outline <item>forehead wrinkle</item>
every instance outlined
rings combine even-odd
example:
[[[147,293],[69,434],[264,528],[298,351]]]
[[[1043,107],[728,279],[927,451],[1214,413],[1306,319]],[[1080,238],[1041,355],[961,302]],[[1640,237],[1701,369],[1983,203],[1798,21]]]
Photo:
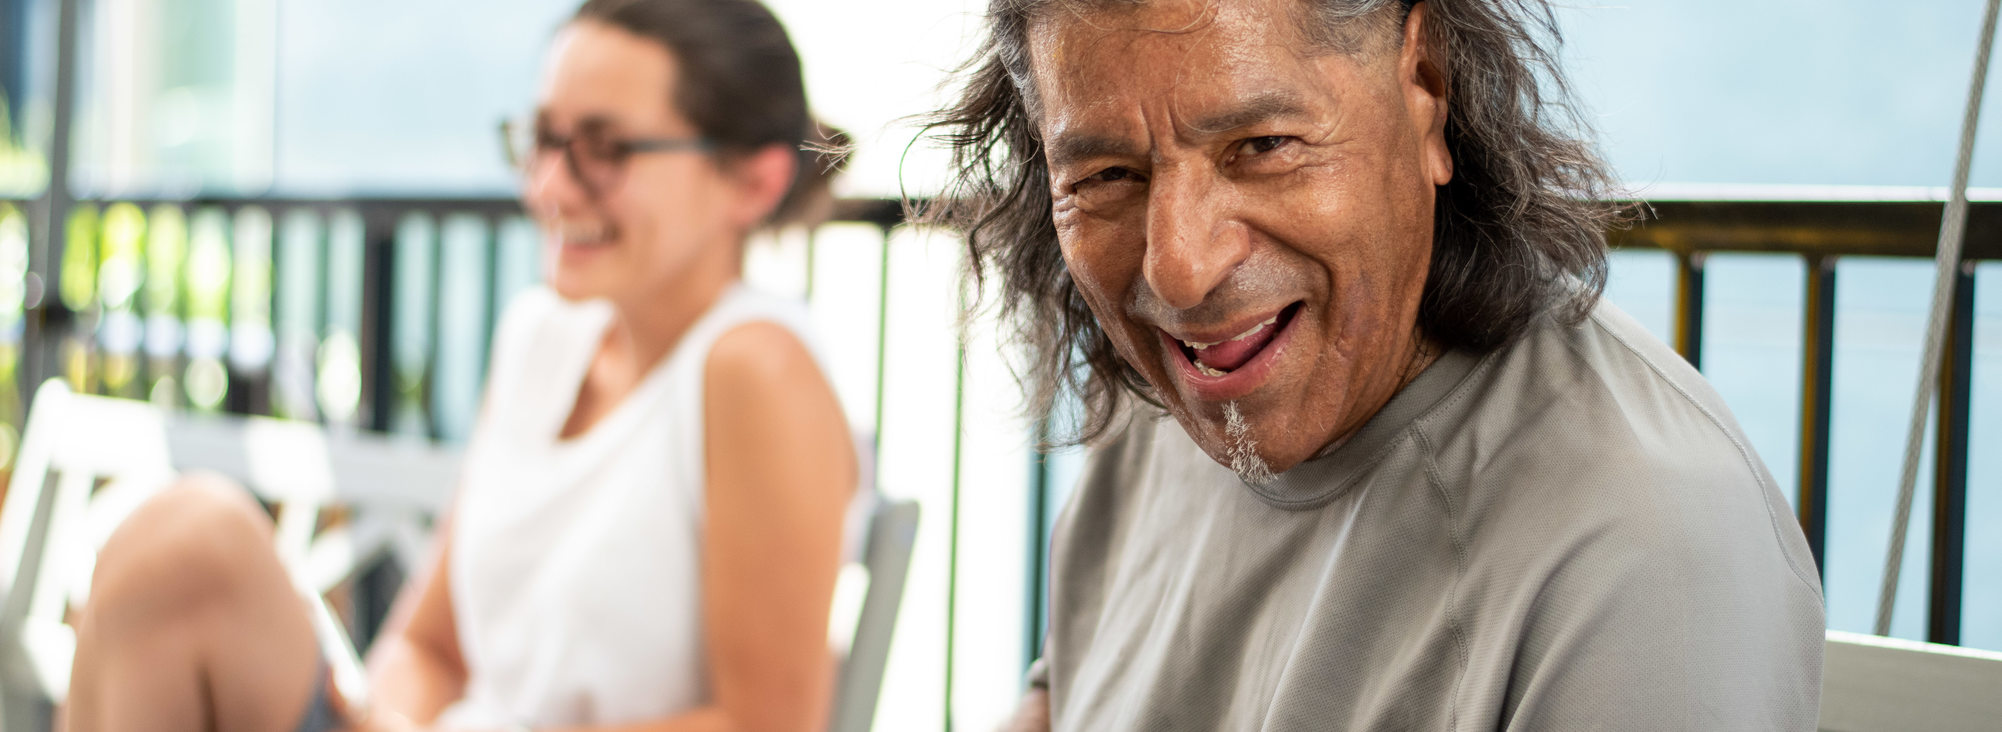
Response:
[[[1178,35],[1196,32],[1215,23],[1221,12],[1217,0],[1200,0],[1200,8],[1180,27],[1151,27],[1136,25],[1118,27],[1094,22],[1093,17],[1116,15],[1131,17],[1147,11],[1160,11],[1159,3],[1142,2],[1129,4],[1063,2],[1057,3],[1071,19],[1093,29],[1108,33],[1118,31],[1172,35]]]
[[[1136,146],[1129,134],[1074,129],[1089,120],[1065,120],[1046,94],[1040,115],[1054,127],[1043,141],[1048,164],[1058,166],[1096,157],[1138,157],[1158,155],[1163,131],[1184,142],[1274,120],[1311,118],[1328,102],[1326,90],[1293,88],[1306,68],[1270,69],[1254,48],[1239,45],[1248,24],[1262,26],[1267,21],[1243,8],[1225,8],[1210,0],[1192,8],[1188,21],[1168,28],[1138,23],[1150,6],[1080,8],[1076,2],[1059,2],[1055,10],[1030,19],[1030,44],[1042,52],[1029,54],[1031,77],[1043,88],[1062,87],[1072,106],[1080,99],[1099,98],[1083,106],[1104,109],[1103,90],[1079,87],[1076,79],[1062,77],[1056,70],[1083,48],[1096,47],[1097,54],[1130,55],[1150,37],[1183,47],[1180,63],[1174,63],[1170,98],[1158,100],[1158,110],[1145,103],[1118,116],[1136,113],[1147,144]],[[1286,66],[1311,66],[1328,52],[1309,43],[1296,23],[1280,22],[1277,29],[1283,36],[1252,45],[1278,48],[1278,58],[1294,61]],[[1229,78],[1229,89],[1206,100],[1190,98],[1188,79],[1201,76]],[[1212,36],[1211,61],[1201,62],[1187,45],[1206,33]],[[1119,23],[1118,15],[1137,22]]]
[[[1304,95],[1293,89],[1268,89],[1253,93],[1239,101],[1230,103],[1222,110],[1196,119],[1184,126],[1191,132],[1204,135],[1215,134],[1243,128],[1274,119],[1305,117],[1308,113]]]

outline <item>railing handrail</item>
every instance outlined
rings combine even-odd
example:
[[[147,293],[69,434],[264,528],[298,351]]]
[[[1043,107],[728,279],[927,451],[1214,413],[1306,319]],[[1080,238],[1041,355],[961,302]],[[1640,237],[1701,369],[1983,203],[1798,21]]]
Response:
[[[164,194],[81,196],[69,202],[74,206],[98,206],[128,204],[148,209],[163,205],[187,208],[215,207],[233,211],[244,208],[265,208],[287,210],[305,210],[326,213],[339,210],[351,210],[366,216],[382,213],[393,214],[414,211],[437,212],[463,212],[481,215],[519,215],[524,213],[519,199],[510,195],[393,194],[346,196],[214,194],[168,195]],[[844,198],[835,200],[829,221],[866,223],[888,228],[904,222],[903,203],[896,199],[874,198]],[[0,194],[0,203],[27,206],[39,205],[44,198]]]
[[[1646,206],[1644,219],[1632,227],[1609,232],[1609,243],[1616,248],[1650,248],[1682,253],[1709,252],[1750,252],[1820,256],[1933,257],[1946,189],[1923,187],[1756,185],[1663,185],[1637,189]],[[369,217],[415,211],[461,211],[478,215],[501,216],[521,214],[520,202],[509,196],[364,194],[338,197],[238,195],[119,195],[79,197],[75,205],[133,204],[145,208],[163,205],[235,209],[255,207],[326,212],[348,209]],[[1966,254],[1968,260],[2002,260],[2002,188],[1972,188]],[[851,198],[838,200],[831,220],[870,223],[886,229],[904,222],[902,201],[885,198]],[[32,206],[40,199],[0,196],[0,202]]]

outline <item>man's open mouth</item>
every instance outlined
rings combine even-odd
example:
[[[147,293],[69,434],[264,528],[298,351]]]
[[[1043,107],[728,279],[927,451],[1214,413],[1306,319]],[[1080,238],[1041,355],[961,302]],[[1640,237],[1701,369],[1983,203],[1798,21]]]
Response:
[[[1173,339],[1183,355],[1199,374],[1211,377],[1222,377],[1242,367],[1263,352],[1286,327],[1299,311],[1302,303],[1293,303],[1272,316],[1231,337],[1211,342],[1203,342]]]

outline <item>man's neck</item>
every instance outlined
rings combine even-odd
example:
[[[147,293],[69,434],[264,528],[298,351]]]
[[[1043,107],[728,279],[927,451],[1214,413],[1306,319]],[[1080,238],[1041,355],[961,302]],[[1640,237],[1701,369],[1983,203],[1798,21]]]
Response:
[[[1396,387],[1385,401],[1385,406],[1407,387],[1444,353],[1444,348],[1425,335],[1422,328],[1414,332],[1412,352],[1401,373]],[[1363,424],[1333,440],[1313,455],[1309,460],[1322,458],[1337,451],[1369,423],[1366,419]]]

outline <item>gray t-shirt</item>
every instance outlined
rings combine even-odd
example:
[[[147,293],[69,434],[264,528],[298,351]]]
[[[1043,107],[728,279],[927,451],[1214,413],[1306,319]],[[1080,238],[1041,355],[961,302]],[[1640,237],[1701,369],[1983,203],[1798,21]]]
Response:
[[[1510,345],[1484,356],[1450,352],[1430,366],[1343,446],[1254,489],[1206,456],[1171,418],[1139,415],[1095,454],[1053,537],[1050,635],[1031,682],[1048,686],[1055,730],[1813,730],[1817,716],[1824,620],[1818,575],[1789,507],[1718,395],[1686,362],[1609,304],[1575,328],[1546,323]]]

